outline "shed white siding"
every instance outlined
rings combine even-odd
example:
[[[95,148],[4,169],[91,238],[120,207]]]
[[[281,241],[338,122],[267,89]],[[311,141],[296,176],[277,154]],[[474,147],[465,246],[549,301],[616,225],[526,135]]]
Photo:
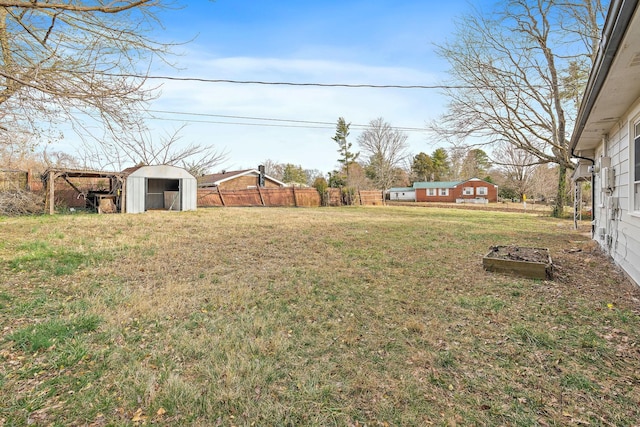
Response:
[[[181,184],[182,201],[181,199],[182,206],[181,210],[186,211],[197,210],[197,181],[194,177],[193,179],[182,179]]]
[[[165,188],[166,192],[171,192],[180,191],[180,210],[184,211],[197,209],[197,182],[195,177],[182,168],[166,165],[157,165],[155,166],[144,166],[137,169],[130,173],[126,178],[125,195],[125,205],[127,213],[141,213],[150,208],[147,204],[151,204],[153,208],[163,207],[165,198],[162,192],[163,181],[171,184],[171,188]],[[149,193],[149,185],[150,181],[152,185],[154,193]],[[176,205],[172,206],[175,210]]]
[[[129,176],[126,181],[126,192],[125,199],[126,213],[140,213],[145,211],[145,203],[146,181],[144,176]]]
[[[389,191],[389,200],[394,201],[394,200],[403,201],[416,201],[416,196],[415,189],[411,188],[390,188]]]
[[[600,245],[626,272],[636,283],[640,283],[640,211],[634,210],[634,197],[640,197],[633,194],[634,172],[629,168],[634,166],[634,126],[640,122],[640,97],[623,120],[619,121],[610,131],[608,140],[604,140],[596,149],[596,165],[600,169],[594,176],[595,197],[594,202],[595,219],[594,238]],[[602,165],[608,164],[606,158],[610,158],[613,171],[613,190],[603,189],[604,174]]]

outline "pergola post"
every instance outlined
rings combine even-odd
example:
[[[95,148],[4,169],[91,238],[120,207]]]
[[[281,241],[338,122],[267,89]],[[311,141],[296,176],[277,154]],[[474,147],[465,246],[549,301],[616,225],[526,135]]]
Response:
[[[52,215],[55,213],[55,181],[56,175],[54,171],[50,170],[48,173],[48,178],[47,180],[49,188],[49,214]]]
[[[121,200],[120,198],[121,213],[126,213],[126,193],[127,195],[126,188],[126,177],[120,177],[119,180],[121,180]]]

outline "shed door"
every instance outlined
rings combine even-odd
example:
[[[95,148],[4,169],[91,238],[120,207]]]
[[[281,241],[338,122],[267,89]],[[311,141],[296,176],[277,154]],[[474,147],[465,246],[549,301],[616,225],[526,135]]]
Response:
[[[161,179],[147,178],[146,183],[145,210],[180,210],[181,205],[180,188],[181,187],[179,179]]]

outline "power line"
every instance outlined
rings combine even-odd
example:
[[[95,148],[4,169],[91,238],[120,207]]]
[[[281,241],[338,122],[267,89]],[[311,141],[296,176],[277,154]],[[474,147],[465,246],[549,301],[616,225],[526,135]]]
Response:
[[[128,73],[104,73],[103,71],[102,75],[114,77],[136,78],[154,80],[184,81],[189,82],[216,83],[239,84],[264,85],[287,86],[312,87],[332,87],[355,88],[395,89],[474,89],[474,86],[454,85],[410,85],[388,84],[359,84],[337,83],[299,82],[275,81],[247,80],[221,79],[214,79],[194,77],[184,77],[160,75],[144,75]]]
[[[188,112],[184,112],[165,110],[159,110],[151,109],[147,112],[154,113],[202,117],[223,118],[232,119],[266,121],[288,124],[245,123],[217,121],[209,120],[185,119],[186,120],[172,118],[154,117],[159,120],[174,121],[185,121],[197,123],[225,124],[234,125],[258,126],[273,127],[306,128],[313,129],[333,129],[336,123],[330,122],[272,118],[246,116],[228,115]],[[391,126],[393,129],[410,132],[417,131],[423,131],[426,129],[411,127],[403,127]],[[367,128],[369,125],[355,124],[350,124],[355,128]]]
[[[252,123],[227,122],[221,121],[207,120],[187,119],[161,118],[157,117],[156,119],[164,121],[169,121],[195,123],[218,124],[232,125],[247,126],[270,127],[296,128],[313,129],[333,129],[333,127],[325,126],[294,125],[278,124]]]
[[[422,85],[379,84],[356,83],[352,84],[346,83],[293,82],[287,81],[238,80],[232,79],[216,79],[196,77],[185,77],[162,75],[149,75],[129,73],[115,73],[92,71],[94,72],[85,72],[74,70],[71,73],[78,74],[99,74],[103,76],[112,77],[133,78],[153,80],[183,81],[188,82],[217,83],[259,85],[287,86],[310,87],[331,87],[354,88],[395,89],[411,89],[444,90],[467,89],[473,90],[500,89],[520,88],[516,85],[498,85],[494,86],[488,85],[466,85],[444,84]],[[549,87],[546,85],[532,85],[534,87],[543,89]]]

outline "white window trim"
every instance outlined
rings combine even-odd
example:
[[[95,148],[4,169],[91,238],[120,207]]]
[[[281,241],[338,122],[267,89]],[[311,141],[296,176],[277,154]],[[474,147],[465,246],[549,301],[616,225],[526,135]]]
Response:
[[[436,189],[434,188],[427,188],[426,191],[426,195],[430,197],[433,197],[437,195]]]
[[[478,195],[487,196],[488,194],[488,187],[477,187],[476,190],[476,194]]]
[[[449,194],[449,189],[447,188],[440,188],[438,192],[439,196],[448,196]]]
[[[463,191],[462,194],[465,195],[474,195],[474,187],[463,187]]]

